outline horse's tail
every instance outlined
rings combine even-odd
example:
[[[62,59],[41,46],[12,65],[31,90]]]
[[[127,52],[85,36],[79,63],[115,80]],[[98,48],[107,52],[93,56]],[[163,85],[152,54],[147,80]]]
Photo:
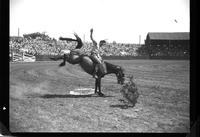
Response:
[[[75,33],[74,34],[75,38],[76,37],[78,43],[75,49],[80,49],[83,45],[81,38]]]

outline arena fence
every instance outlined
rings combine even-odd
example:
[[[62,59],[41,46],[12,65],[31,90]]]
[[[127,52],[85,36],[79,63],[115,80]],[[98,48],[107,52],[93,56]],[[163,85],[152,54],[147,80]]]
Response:
[[[10,59],[14,62],[19,62],[23,61],[22,58],[23,60],[22,55],[21,53],[13,53],[12,55],[12,59]]]
[[[35,62],[36,61],[36,57],[33,55],[32,55],[25,53],[15,53],[13,52],[12,54],[11,61],[16,62]]]

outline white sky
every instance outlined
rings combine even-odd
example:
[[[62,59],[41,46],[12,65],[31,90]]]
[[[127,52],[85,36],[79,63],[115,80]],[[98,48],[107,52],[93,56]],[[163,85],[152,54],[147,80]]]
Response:
[[[94,28],[94,38],[97,40],[108,39],[108,42],[113,42],[113,41],[125,43],[139,43],[139,35],[141,35],[141,43],[144,43],[144,38],[145,40],[148,32],[190,32],[190,17],[189,0],[10,0],[10,36],[18,36],[18,28],[20,28],[20,37],[24,34],[36,32],[45,32],[51,37],[58,39],[60,36],[65,37],[70,37],[74,38],[73,33],[74,31],[83,39],[85,34],[85,40],[90,41],[89,35],[90,33],[90,28]],[[177,20],[177,23],[174,21]]]

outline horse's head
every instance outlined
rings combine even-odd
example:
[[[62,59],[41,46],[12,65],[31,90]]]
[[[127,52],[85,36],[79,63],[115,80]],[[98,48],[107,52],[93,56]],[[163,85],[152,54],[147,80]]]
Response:
[[[118,84],[124,84],[125,78],[124,69],[123,68],[118,66],[117,69],[117,73],[116,74],[118,82]]]

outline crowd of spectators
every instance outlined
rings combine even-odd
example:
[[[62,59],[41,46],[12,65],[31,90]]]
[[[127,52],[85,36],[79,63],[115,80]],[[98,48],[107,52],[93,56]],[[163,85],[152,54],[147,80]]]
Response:
[[[10,53],[13,52],[21,52],[22,50],[28,53],[28,54],[37,55],[56,55],[60,54],[61,50],[66,49],[74,49],[76,45],[76,42],[70,42],[62,41],[50,38],[49,36],[44,34],[38,33],[34,33],[30,34],[27,34],[22,37],[10,37],[9,45],[10,49]],[[126,44],[113,42],[111,43],[107,43],[107,45],[103,47],[102,46],[101,53],[104,56],[126,56],[130,55],[131,56],[135,56],[137,55],[136,51],[138,47],[138,45],[136,44]],[[81,49],[84,54],[88,54],[89,55],[92,48],[92,42],[85,42],[84,41],[83,46]]]

